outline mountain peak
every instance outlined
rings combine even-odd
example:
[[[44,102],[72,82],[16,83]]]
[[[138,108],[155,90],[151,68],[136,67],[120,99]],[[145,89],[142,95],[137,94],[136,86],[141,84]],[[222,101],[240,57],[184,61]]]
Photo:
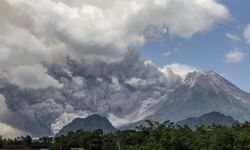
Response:
[[[206,77],[213,78],[223,78],[223,77],[214,71],[196,71],[189,73],[186,78],[186,80],[192,78]]]
[[[204,87],[208,88],[210,87],[214,89],[220,87],[221,85],[228,84],[232,85],[232,84],[217,73],[213,71],[203,71],[205,72],[198,71],[194,71],[196,72],[189,73],[186,78],[184,82],[184,84],[190,87],[194,87],[198,85]]]
[[[171,120],[176,121],[184,119],[191,116],[197,116],[209,112],[214,111],[218,111],[227,114],[236,118],[240,120],[248,120],[250,117],[250,113],[249,109],[250,103],[250,94],[243,91],[221,76],[214,71],[200,72],[196,71],[188,74],[184,82],[184,84],[179,87],[173,92],[169,95],[167,99],[161,106],[154,114],[153,117],[160,120]],[[157,117],[163,114],[165,115],[162,117]]]
[[[207,74],[211,74],[218,75],[218,73],[214,72],[216,71],[210,70],[208,71],[204,71],[206,75]]]

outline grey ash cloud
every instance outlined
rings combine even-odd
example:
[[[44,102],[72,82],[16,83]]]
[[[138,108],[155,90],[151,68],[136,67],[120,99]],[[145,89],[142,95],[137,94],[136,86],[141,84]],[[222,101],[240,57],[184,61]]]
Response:
[[[89,0],[84,1],[78,0],[0,0],[0,92],[5,99],[6,106],[11,112],[13,118],[21,118],[15,122],[3,119],[0,121],[20,130],[27,131],[36,136],[53,134],[63,125],[78,116],[84,116],[98,112],[114,118],[128,118],[132,120],[143,114],[134,110],[148,109],[144,103],[154,103],[156,99],[164,98],[174,83],[180,83],[181,77],[166,77],[166,72],[159,71],[159,68],[151,63],[146,63],[136,53],[126,52],[130,49],[141,47],[149,40],[161,37],[162,33],[187,38],[197,33],[207,31],[215,24],[229,18],[229,12],[224,5],[215,0],[195,0],[191,1],[179,0],[119,0],[115,1]],[[168,70],[167,74],[178,75]]]

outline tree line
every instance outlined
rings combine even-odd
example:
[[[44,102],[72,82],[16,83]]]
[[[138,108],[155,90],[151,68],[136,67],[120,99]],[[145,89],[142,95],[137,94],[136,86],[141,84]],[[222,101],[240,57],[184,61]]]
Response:
[[[163,123],[148,121],[149,126],[139,126],[134,130],[130,130],[118,131],[114,133],[104,134],[101,130],[97,130],[90,132],[80,130],[74,133],[72,132],[65,136],[56,137],[55,142],[51,148],[53,150],[67,150],[73,147],[81,147],[87,150],[250,150],[250,123],[247,122],[240,124],[230,126],[214,125],[205,125],[192,129],[187,126],[177,126],[168,121]]]
[[[85,131],[79,130],[76,132],[71,132],[66,135],[52,138],[39,139],[41,143],[45,143],[50,144],[50,150],[70,150],[70,148],[83,148],[86,150],[250,150],[250,123],[248,122],[243,123],[230,126],[214,125],[204,125],[197,127],[194,130],[187,126],[177,126],[173,123],[168,121],[163,123],[154,122],[147,120],[149,126],[139,126],[134,130],[128,130],[118,131],[111,133],[106,134],[100,129],[92,131]],[[9,146],[13,144],[12,142],[17,144],[19,140],[25,146],[27,146],[36,144],[31,141],[29,137],[21,137],[21,139],[8,140],[0,138],[0,148],[9,144]]]
[[[50,148],[52,146],[53,142],[53,137],[44,137],[34,140],[31,136],[27,135],[28,136],[19,136],[15,138],[11,139],[10,138],[6,139],[4,139],[1,135],[0,138],[0,149],[33,149],[46,148]]]

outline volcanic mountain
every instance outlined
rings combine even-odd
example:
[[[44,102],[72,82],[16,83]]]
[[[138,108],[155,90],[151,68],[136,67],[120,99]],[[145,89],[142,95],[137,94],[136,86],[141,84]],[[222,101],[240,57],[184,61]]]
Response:
[[[149,117],[153,119],[162,121],[166,120],[177,121],[185,119],[191,117],[196,117],[209,112],[216,111],[220,112],[227,115],[231,116],[241,121],[250,120],[250,94],[243,91],[218,74],[212,71],[206,72],[195,72],[188,74],[185,80],[183,85],[179,87],[171,93],[165,101],[161,103],[161,107],[156,110],[154,114]]]

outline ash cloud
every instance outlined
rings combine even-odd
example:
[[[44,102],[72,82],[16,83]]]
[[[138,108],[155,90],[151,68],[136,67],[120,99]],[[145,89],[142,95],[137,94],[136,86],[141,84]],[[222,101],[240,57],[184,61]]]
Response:
[[[128,49],[141,47],[149,40],[162,38],[162,35],[169,34],[186,38],[191,37],[195,34],[206,31],[212,28],[214,24],[221,22],[228,19],[230,14],[226,6],[215,0],[194,0],[190,1],[180,0],[130,0],[126,1],[122,0],[113,1],[109,0],[104,2],[101,0],[44,0],[40,1],[34,0],[2,0],[0,3],[1,10],[0,17],[0,70],[4,70],[9,77],[11,75],[10,69],[15,70],[21,66],[29,68],[34,70],[34,64],[43,65],[44,63],[48,64],[63,63],[68,57],[79,62],[83,60],[90,61],[102,60],[107,62],[120,61]],[[25,81],[19,81],[20,76],[15,76],[11,80],[16,82],[16,86]],[[53,79],[44,73],[44,71],[40,71],[41,76],[52,81]],[[37,84],[41,78],[37,78]],[[57,86],[54,80],[53,85]]]
[[[21,118],[22,124],[13,122],[9,122],[12,126],[31,133],[36,136],[49,135],[57,132],[64,125],[77,117],[84,117],[94,113],[98,113],[107,116],[112,115],[122,119],[123,118],[130,117],[131,121],[136,121],[137,117],[141,116],[143,112],[149,108],[141,108],[145,102],[151,101],[153,105],[168,95],[168,93],[181,83],[169,81],[173,79],[167,78],[165,74],[158,69],[154,64],[146,62],[140,58],[138,53],[134,51],[129,51],[120,62],[111,62],[97,61],[89,63],[84,61],[79,62],[69,59],[63,64],[57,64],[47,65],[49,75],[59,82],[62,87],[59,88],[51,86],[47,88],[40,88],[33,89],[20,87],[8,81],[4,76],[1,78],[0,91],[4,96],[9,110],[14,111],[18,118]],[[176,74],[175,73],[176,78],[181,78]]]
[[[25,132],[11,126],[10,124],[15,124],[20,123],[20,121],[15,113],[16,112],[14,112],[8,108],[4,97],[1,93],[0,95],[0,130],[0,135],[4,137],[5,138],[12,138],[17,136],[26,135],[29,133],[27,132]]]
[[[151,106],[156,104],[160,100],[165,98],[172,89],[180,84],[182,76],[170,70],[166,73],[153,64],[142,60],[136,52],[129,50],[143,46],[147,41],[161,38],[165,34],[188,38],[200,32],[204,32],[212,28],[214,24],[221,22],[229,18],[227,7],[215,0],[194,0],[190,1],[180,0],[119,0],[115,1],[89,0],[84,1],[76,0],[0,0],[0,65],[0,92],[4,97],[7,110],[4,114],[8,114],[10,119],[0,118],[2,122],[20,130],[30,132],[35,136],[50,135],[77,116],[86,116],[93,113],[98,113],[115,118],[129,118],[129,121],[136,121],[139,117],[148,115],[151,111]]]

